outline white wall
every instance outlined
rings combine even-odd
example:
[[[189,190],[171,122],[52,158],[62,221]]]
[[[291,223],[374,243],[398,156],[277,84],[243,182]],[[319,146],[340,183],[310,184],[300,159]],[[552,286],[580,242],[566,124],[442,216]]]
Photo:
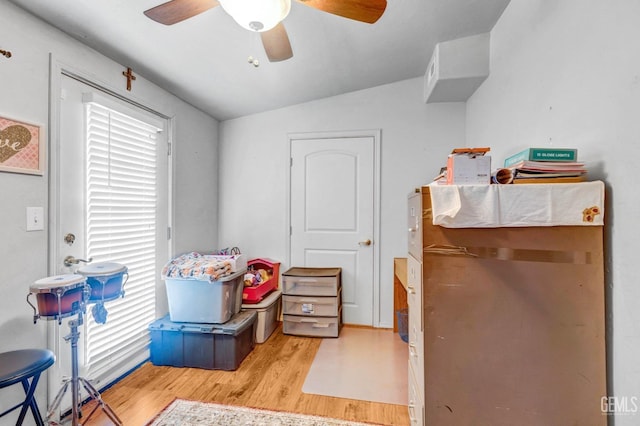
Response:
[[[45,144],[48,139],[49,89],[49,55],[84,72],[105,86],[175,117],[174,166],[175,210],[174,244],[177,251],[217,247],[217,172],[216,167],[218,122],[139,76],[130,94],[124,90],[125,79],[121,74],[125,68],[77,42],[7,2],[0,2],[0,49],[9,50],[13,55],[9,60],[0,55],[0,115],[43,125]],[[39,279],[48,276],[48,231],[26,232],[26,206],[41,206],[48,209],[48,175],[34,176],[0,172],[0,352],[25,348],[46,348],[45,323],[41,320],[35,326],[32,321],[32,311],[25,301],[30,285]],[[19,385],[0,390],[0,412],[17,403],[24,393]],[[46,378],[39,383],[37,396],[41,410],[46,410],[45,392],[47,385]],[[0,419],[0,424],[14,424],[17,417],[17,411],[15,417],[9,416]],[[194,183],[209,191],[205,193],[193,190]],[[31,422],[29,413],[27,422]]]
[[[609,360],[613,374],[608,377],[615,397],[640,398],[640,288],[636,266],[640,249],[640,226],[637,220],[640,196],[634,175],[640,153],[640,2],[623,0],[603,1],[566,0],[558,1],[530,0],[513,0],[491,33],[491,75],[467,103],[467,146],[491,146],[494,156],[501,158],[527,146],[578,147],[579,159],[587,162],[591,178],[604,180],[607,186],[606,237],[606,264],[609,316]],[[640,412],[617,416],[616,425],[637,425],[640,421]]]
[[[421,77],[375,88],[315,101],[291,107],[222,122],[220,126],[220,194],[219,229],[221,246],[238,246],[249,258],[265,256],[282,261],[282,271],[290,267],[286,263],[287,234],[286,230],[287,174],[289,170],[288,133],[372,129],[381,129],[381,230],[380,237],[381,263],[380,270],[381,326],[390,327],[393,321],[393,257],[407,257],[406,233],[407,229],[406,209],[407,195],[416,187],[431,181],[438,173],[452,147],[464,145],[464,103],[426,104],[422,100],[423,81]]]
[[[200,111],[184,103],[180,103],[181,111],[175,116],[176,133],[174,147],[174,179],[173,183],[174,205],[174,227],[173,234],[175,253],[182,253],[188,251],[210,251],[218,248],[218,122]]]

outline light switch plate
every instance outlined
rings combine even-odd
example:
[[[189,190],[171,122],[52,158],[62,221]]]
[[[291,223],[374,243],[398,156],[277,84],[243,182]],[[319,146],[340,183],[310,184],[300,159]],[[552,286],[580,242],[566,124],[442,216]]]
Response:
[[[33,231],[44,230],[44,211],[43,207],[26,207],[26,231]]]

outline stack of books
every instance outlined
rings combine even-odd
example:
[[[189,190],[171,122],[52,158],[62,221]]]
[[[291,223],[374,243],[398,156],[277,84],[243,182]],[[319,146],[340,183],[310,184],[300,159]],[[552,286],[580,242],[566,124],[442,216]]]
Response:
[[[566,148],[529,148],[505,159],[504,167],[513,171],[513,183],[569,183],[585,181],[587,170],[584,163],[577,161],[577,150]]]

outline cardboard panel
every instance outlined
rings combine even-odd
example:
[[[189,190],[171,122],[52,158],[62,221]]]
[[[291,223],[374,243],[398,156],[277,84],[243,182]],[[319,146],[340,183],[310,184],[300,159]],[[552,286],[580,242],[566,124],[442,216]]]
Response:
[[[606,395],[606,377],[602,227],[576,227],[469,229],[450,229],[434,226],[426,219],[423,224],[425,252],[423,257],[425,376],[425,423],[431,425],[475,425],[606,424],[607,419],[600,411],[601,397]],[[423,206],[429,206],[428,188],[423,188]]]

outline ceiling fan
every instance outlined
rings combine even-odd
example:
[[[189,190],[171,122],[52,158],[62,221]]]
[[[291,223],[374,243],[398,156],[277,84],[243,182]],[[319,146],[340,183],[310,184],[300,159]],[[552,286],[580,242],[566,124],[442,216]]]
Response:
[[[220,5],[239,24],[246,29],[261,33],[262,42],[270,62],[282,61],[291,58],[293,54],[288,36],[282,21],[288,14],[293,0],[171,0],[143,12],[146,16],[155,21],[167,25],[172,25],[197,15]],[[358,21],[373,24],[380,18],[386,9],[387,0],[294,0],[299,3],[325,12]]]

